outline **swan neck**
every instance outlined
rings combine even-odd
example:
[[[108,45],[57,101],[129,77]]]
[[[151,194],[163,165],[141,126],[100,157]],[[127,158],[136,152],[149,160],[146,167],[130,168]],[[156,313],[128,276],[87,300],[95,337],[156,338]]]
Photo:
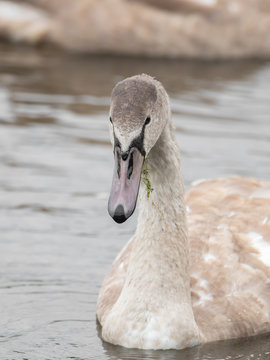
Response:
[[[184,188],[181,173],[181,167],[178,147],[175,139],[171,122],[169,122],[166,126],[157,142],[149,154],[147,161],[148,175],[152,190],[149,195],[144,180],[141,181],[139,219],[134,241],[133,256],[135,268],[133,273],[131,264],[130,275],[133,276],[136,270],[136,264],[139,258],[143,267],[147,267],[151,262],[151,267],[145,270],[149,273],[155,273],[154,278],[157,279],[156,274],[163,273],[163,280],[167,282],[176,292],[180,291],[183,302],[190,302],[189,269],[189,253],[187,238],[185,205],[184,202]],[[173,282],[177,279],[177,283]]]
[[[161,230],[166,231],[168,228],[177,232],[181,231],[186,233],[186,217],[184,199],[184,188],[181,170],[181,164],[178,146],[174,134],[174,130],[171,121],[169,121],[162,133],[157,142],[148,155],[145,161],[141,181],[139,201],[140,201],[139,213],[138,228],[152,227]]]

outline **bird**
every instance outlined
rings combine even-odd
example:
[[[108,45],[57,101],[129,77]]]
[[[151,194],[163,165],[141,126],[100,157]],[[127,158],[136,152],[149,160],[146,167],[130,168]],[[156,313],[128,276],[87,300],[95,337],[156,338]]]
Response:
[[[180,349],[214,341],[252,336],[270,331],[270,182],[237,176],[197,181],[185,193],[181,167],[181,160],[172,122],[169,97],[163,85],[157,80],[147,74],[139,74],[125,79],[116,84],[112,92],[109,123],[115,161],[111,191],[108,203],[108,213],[118,223],[123,223],[132,215],[137,203],[139,207],[138,221],[135,233],[115,259],[100,291],[97,304],[97,318],[101,326],[101,338],[107,342],[129,348],[150,349]]]
[[[35,0],[0,0],[0,37],[15,42],[27,43],[31,45],[52,44],[57,47],[65,49],[69,52],[100,54],[111,54],[171,58],[221,59],[250,58],[269,59],[270,53],[270,39],[269,35],[270,19],[270,11],[269,0],[156,0]]]

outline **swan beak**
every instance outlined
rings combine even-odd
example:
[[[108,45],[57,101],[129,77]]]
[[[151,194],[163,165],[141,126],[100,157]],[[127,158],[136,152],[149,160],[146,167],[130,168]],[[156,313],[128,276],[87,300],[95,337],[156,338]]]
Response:
[[[115,163],[112,185],[108,205],[108,210],[111,217],[118,223],[122,223],[128,219],[133,213],[135,209],[138,195],[141,175],[142,168],[144,160],[144,157],[137,148],[133,147],[127,153],[122,153],[119,147],[116,147],[114,151]]]

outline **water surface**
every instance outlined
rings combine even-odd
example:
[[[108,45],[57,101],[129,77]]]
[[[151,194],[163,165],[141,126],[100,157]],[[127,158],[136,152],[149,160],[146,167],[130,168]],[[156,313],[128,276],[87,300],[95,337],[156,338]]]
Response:
[[[136,215],[120,227],[111,220],[106,209],[111,180],[113,160],[108,133],[108,110],[111,90],[117,81],[127,76],[143,72],[153,75],[163,82],[170,95],[177,139],[181,150],[186,187],[195,179],[237,175],[270,179],[270,62],[227,62],[207,63],[104,57],[73,56],[44,49],[16,48],[1,44],[0,49],[0,354],[0,359],[40,359],[182,359],[186,360],[213,359],[270,359],[270,335],[264,335],[256,338],[222,342],[180,351],[141,351],[112,346],[101,341],[95,315],[96,300],[102,281],[114,258],[134,231],[136,224]]]

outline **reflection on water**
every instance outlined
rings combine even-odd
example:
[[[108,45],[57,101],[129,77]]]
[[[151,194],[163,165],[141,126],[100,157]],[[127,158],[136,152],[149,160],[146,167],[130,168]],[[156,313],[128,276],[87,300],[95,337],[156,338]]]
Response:
[[[269,333],[263,336],[246,339],[240,339],[228,341],[222,341],[192,348],[188,348],[180,351],[176,350],[155,351],[151,350],[144,350],[130,349],[128,350],[122,347],[104,343],[102,344],[108,359],[147,359],[170,360],[207,360],[205,359],[214,360],[214,359],[221,360],[232,360],[240,359],[244,360],[261,359],[270,359]]]
[[[130,350],[104,343],[99,339],[95,315],[96,298],[104,276],[115,256],[135,229],[136,223],[135,216],[121,226],[116,225],[107,214],[106,206],[113,164],[112,154],[108,134],[108,110],[111,89],[117,81],[127,76],[143,72],[149,73],[162,81],[170,94],[178,141],[181,149],[186,185],[199,178],[208,178],[235,174],[270,179],[269,157],[270,153],[270,63],[258,62],[205,63],[121,58],[73,57],[43,49],[32,50],[1,45],[0,50],[0,275],[0,359],[193,359],[270,359],[269,335],[252,339],[218,343],[181,351],[146,351]]]

